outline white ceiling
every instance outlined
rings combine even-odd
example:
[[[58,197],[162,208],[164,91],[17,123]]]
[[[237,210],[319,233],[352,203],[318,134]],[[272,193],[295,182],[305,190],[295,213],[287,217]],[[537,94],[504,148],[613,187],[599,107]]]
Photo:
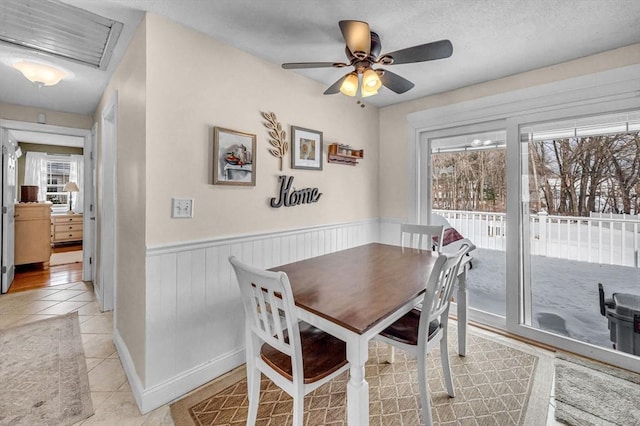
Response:
[[[442,39],[449,39],[453,44],[452,58],[429,62],[389,66],[390,70],[414,82],[417,86],[401,96],[383,88],[378,95],[366,99],[369,104],[384,106],[511,75],[551,65],[640,42],[640,0],[626,0],[349,0],[274,0],[266,1],[244,0],[63,0],[125,24],[108,70],[101,71],[62,60],[50,61],[73,72],[74,78],[53,87],[38,88],[1,60],[9,55],[28,55],[16,48],[0,47],[0,101],[82,114],[93,114],[100,96],[127,46],[145,10],[162,15],[278,65],[285,62],[345,61],[344,45],[338,25],[339,20],[350,19],[366,21],[381,37],[383,53]],[[344,75],[344,69],[292,70],[320,82],[327,87]]]

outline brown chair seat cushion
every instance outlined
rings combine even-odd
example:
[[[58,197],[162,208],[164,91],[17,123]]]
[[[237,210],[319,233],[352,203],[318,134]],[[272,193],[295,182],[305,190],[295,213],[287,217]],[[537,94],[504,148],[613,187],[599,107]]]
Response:
[[[421,311],[417,309],[413,309],[380,333],[382,336],[405,344],[414,345],[418,345],[418,331]],[[439,320],[434,320],[429,325],[428,340],[430,340],[439,327]]]
[[[346,343],[304,322],[300,321],[299,326],[301,336],[304,380],[305,384],[313,383],[331,374],[347,364],[346,353]],[[287,379],[292,380],[292,367],[290,357],[265,343],[261,349],[261,356],[264,361]],[[283,333],[287,336],[287,330]]]

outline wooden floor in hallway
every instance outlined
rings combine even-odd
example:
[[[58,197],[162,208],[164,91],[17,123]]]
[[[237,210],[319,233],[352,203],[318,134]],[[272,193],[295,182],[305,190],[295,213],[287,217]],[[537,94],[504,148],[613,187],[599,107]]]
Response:
[[[46,270],[41,263],[22,265],[16,266],[14,281],[7,293],[13,293],[22,291],[68,284],[82,282],[82,262],[51,266]],[[81,250],[83,245],[68,245],[66,246],[56,247],[52,248],[52,253],[58,253]]]

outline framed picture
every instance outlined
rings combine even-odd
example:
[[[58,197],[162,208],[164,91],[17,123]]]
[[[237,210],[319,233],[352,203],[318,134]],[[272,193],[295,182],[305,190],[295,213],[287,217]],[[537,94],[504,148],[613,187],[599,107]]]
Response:
[[[218,127],[214,127],[213,170],[213,184],[228,185],[255,186],[255,180],[256,160],[255,156],[256,150],[256,135],[249,133],[232,130]]]
[[[322,132],[303,128],[295,126],[291,126],[291,133],[292,137],[291,148],[291,167],[294,169],[301,169],[322,170],[323,138]]]

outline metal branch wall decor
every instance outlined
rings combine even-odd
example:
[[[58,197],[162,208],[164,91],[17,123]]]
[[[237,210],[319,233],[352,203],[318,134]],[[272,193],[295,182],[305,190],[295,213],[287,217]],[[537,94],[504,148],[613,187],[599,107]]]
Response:
[[[273,147],[268,150],[275,157],[280,159],[280,171],[283,171],[283,159],[287,152],[289,147],[288,143],[286,140],[286,133],[282,128],[281,124],[278,122],[275,114],[262,112],[262,115],[267,121],[263,123],[268,130],[268,133],[270,137],[269,142]]]

